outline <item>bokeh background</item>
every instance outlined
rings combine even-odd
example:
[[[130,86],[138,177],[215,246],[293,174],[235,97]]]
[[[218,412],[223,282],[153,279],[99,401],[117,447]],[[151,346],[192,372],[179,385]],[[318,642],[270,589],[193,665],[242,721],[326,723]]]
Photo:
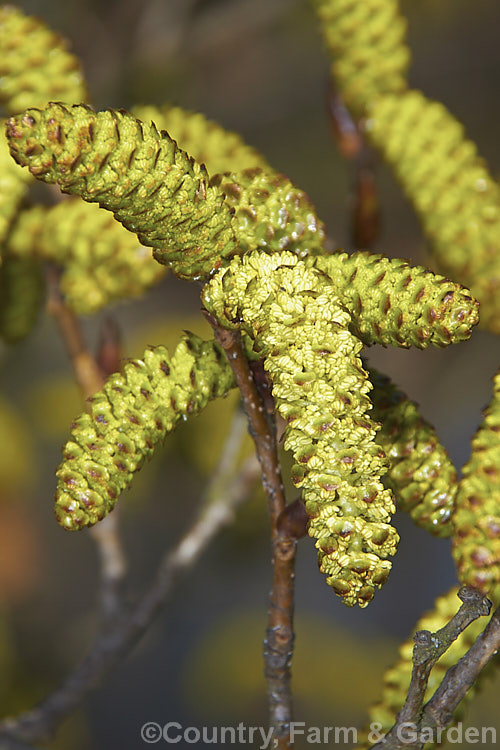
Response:
[[[83,62],[95,108],[171,103],[198,110],[236,131],[265,154],[269,162],[307,191],[327,226],[332,246],[350,248],[353,167],[338,154],[327,118],[328,62],[308,0],[41,0],[16,4],[41,18],[68,38]],[[81,401],[53,321],[44,314],[29,338],[15,348],[1,350],[0,384],[11,405],[11,453],[3,452],[12,475],[0,497],[0,694],[4,711],[14,711],[36,702],[61,679],[90,644],[96,625],[99,565],[90,535],[64,533],[53,521],[54,472],[73,417],[81,410]],[[258,492],[183,583],[148,634],[63,728],[51,747],[72,750],[132,750],[143,746],[138,732],[145,721],[177,721],[185,726],[266,724],[265,692],[261,656],[270,574],[268,527],[264,501]],[[379,697],[382,671],[395,659],[398,643],[408,635],[419,615],[456,581],[448,541],[431,539],[398,513],[395,520],[402,539],[389,582],[365,611],[346,609],[325,584],[317,569],[313,544],[307,538],[298,545],[296,651],[294,666],[296,718],[310,725],[362,726],[368,704]],[[496,0],[402,2],[409,19],[412,85],[446,104],[462,121],[496,174],[500,169],[498,141],[500,61],[500,6]],[[228,409],[213,408],[194,425],[184,425],[140,475],[133,489],[120,501],[132,592],[140,592],[160,557],[190,523],[214,465],[214,452],[228,419]],[[470,342],[443,351],[399,351],[373,347],[368,358],[418,401],[459,467],[468,458],[468,442],[490,397],[491,378],[500,362],[498,338],[476,330]],[[184,328],[204,332],[197,286],[168,277],[142,300],[117,306],[110,311],[122,330],[124,356],[139,356],[146,344],[173,343]],[[377,178],[384,227],[376,250],[430,265],[417,221],[387,169],[379,164]],[[496,699],[499,682],[487,684],[468,715],[470,725],[498,725]],[[88,342],[95,347],[104,314],[83,321]]]

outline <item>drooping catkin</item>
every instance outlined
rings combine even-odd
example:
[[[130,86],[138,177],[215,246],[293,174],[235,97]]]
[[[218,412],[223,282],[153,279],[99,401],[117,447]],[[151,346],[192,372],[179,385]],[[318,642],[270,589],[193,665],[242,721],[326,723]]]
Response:
[[[456,470],[445,449],[440,442],[433,427],[421,416],[417,404],[412,401],[385,376],[369,367],[370,379],[373,385],[371,396],[373,404],[372,417],[382,424],[375,440],[383,449],[389,461],[389,469],[383,480],[385,485],[393,490],[399,508],[409,513],[417,525],[438,537],[450,537],[453,532],[452,518],[458,484]]]
[[[185,279],[206,279],[235,255],[260,248],[266,252],[291,248],[301,256],[320,251],[324,237],[323,226],[306,196],[284,177],[256,169],[225,177],[215,176],[211,181],[205,168],[181,150],[165,131],[159,134],[154,125],[147,126],[126,112],[110,110],[98,113],[81,106],[67,108],[60,104],[51,104],[44,110],[29,110],[22,116],[8,120],[7,133],[13,158],[41,180],[59,185],[63,191],[76,194],[111,211],[122,224],[137,234],[142,244],[152,247],[155,260],[171,267],[174,273]]]
[[[0,6],[0,101],[9,114],[17,114],[28,107],[43,106],[52,100],[63,101],[76,104],[87,101],[88,94],[79,61],[69,50],[66,41],[53,31],[42,21],[36,17],[25,15],[21,10],[10,5]]]
[[[313,0],[321,25],[322,33],[332,58],[332,74],[345,102],[355,116],[361,117],[369,100],[381,93],[399,93],[406,88],[406,75],[410,54],[405,42],[407,22],[400,12],[398,0],[365,0],[361,2],[354,0]]]
[[[76,197],[61,202],[53,207],[35,206],[21,212],[10,233],[7,245],[9,253],[21,258],[36,257],[58,263],[62,269],[60,284],[66,303],[78,314],[91,314],[114,302],[139,296],[165,276],[167,269],[152,258],[151,250],[141,245],[136,236],[123,228],[110,213],[93,204],[89,204]]]
[[[391,492],[383,487],[379,477],[387,471],[384,453],[375,442],[376,424],[370,419],[369,382],[359,357],[362,344],[348,329],[350,317],[326,275],[307,265],[290,252],[268,256],[253,253],[234,260],[228,269],[219,272],[203,290],[203,300],[206,307],[223,325],[232,326],[236,320],[253,342],[253,351],[263,358],[270,377],[277,410],[287,422],[284,445],[294,456],[292,475],[295,485],[301,489],[309,521],[309,534],[315,538],[320,569],[327,577],[327,582],[348,606],[366,606],[387,578],[391,565],[388,558],[395,553],[398,536],[390,521],[394,506]]]
[[[366,252],[356,252],[351,255],[341,252],[322,256],[314,260],[315,265],[331,278],[350,312],[353,320],[353,329],[366,345],[377,344],[405,347],[413,346],[424,348],[430,345],[442,346],[468,339],[471,328],[479,322],[478,304],[467,289],[420,266],[413,266],[401,259],[392,259]]]
[[[500,188],[479,156],[475,144],[465,137],[463,126],[440,103],[428,100],[421,92],[410,90],[402,94],[381,96],[373,102],[367,112],[366,134],[391,166],[416,210],[430,243],[438,268],[452,278],[468,286],[481,305],[481,326],[500,333],[499,289],[500,285]]]
[[[453,553],[460,581],[476,588],[488,596],[500,586],[500,372],[493,378],[493,396],[485,412],[482,423],[472,440],[470,458],[463,468],[456,499],[456,509],[453,519],[454,528]]]
[[[204,341],[191,334],[185,334],[171,356],[164,347],[149,347],[141,360],[131,360],[126,363],[122,373],[115,373],[107,380],[103,388],[89,400],[89,412],[78,417],[73,424],[71,439],[67,442],[63,453],[64,459],[57,471],[58,482],[55,501],[56,519],[67,530],[77,530],[94,524],[112,510],[120,493],[129,486],[133,476],[152,455],[156,446],[176,425],[179,420],[202,410],[210,400],[224,395],[233,385],[232,372],[217,344],[212,341]]]

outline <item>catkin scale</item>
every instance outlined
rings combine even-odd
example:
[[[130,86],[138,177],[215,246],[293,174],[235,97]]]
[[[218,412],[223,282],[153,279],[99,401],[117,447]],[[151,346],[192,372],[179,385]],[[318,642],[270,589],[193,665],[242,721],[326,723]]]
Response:
[[[146,350],[143,360],[131,360],[124,365],[123,373],[115,373],[109,377],[102,389],[89,400],[89,412],[78,417],[73,424],[71,438],[65,445],[63,453],[64,459],[57,471],[58,483],[55,500],[56,519],[67,530],[77,530],[94,524],[112,510],[120,493],[129,486],[133,476],[152,455],[156,446],[182,417],[195,414],[202,410],[210,400],[224,395],[233,385],[232,373],[217,345],[210,341],[205,342],[192,334],[186,334],[176,348],[171,357],[164,347],[151,347]]]
[[[176,106],[155,107],[147,105],[133,107],[132,113],[143,122],[153,122],[159,131],[165,130],[178,144],[198,162],[205,165],[210,175],[231,172],[239,172],[257,167],[267,171],[272,171],[265,159],[257,150],[247,145],[239,135],[225,129],[200,113],[186,110]]]

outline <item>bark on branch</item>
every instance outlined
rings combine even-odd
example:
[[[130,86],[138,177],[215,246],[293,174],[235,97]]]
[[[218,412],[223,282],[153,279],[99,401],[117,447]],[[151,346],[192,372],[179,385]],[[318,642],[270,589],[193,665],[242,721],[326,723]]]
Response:
[[[254,441],[261,468],[263,486],[267,495],[271,527],[273,581],[269,601],[268,623],[264,645],[264,657],[270,720],[270,725],[274,731],[274,739],[278,748],[290,748],[290,724],[292,717],[291,665],[294,639],[293,623],[294,603],[294,572],[297,538],[305,533],[305,523],[300,534],[294,536],[291,532],[293,525],[287,522],[287,508],[279,461],[275,426],[260,394],[242,346],[239,332],[222,328],[211,316],[207,316],[214,329],[216,339],[225,352],[241,393],[244,407],[248,419],[249,431]]]
[[[445,626],[435,633],[424,630],[415,633],[414,640],[412,676],[405,704],[397,715],[395,724],[382,740],[372,746],[372,750],[421,750],[433,734],[434,730],[443,729],[451,723],[454,711],[485,665],[500,645],[500,609],[496,611],[487,627],[468,652],[455,666],[448,670],[440,686],[427,704],[422,706],[431,670],[437,661],[465,629],[478,617],[488,615],[491,608],[491,602],[471,587],[463,586],[457,594],[463,603],[456,615]]]

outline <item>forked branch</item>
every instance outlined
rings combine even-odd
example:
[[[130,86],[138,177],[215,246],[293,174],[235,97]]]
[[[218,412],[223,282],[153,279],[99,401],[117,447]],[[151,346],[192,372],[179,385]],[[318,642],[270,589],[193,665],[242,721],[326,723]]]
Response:
[[[401,750],[405,748],[413,750],[421,750],[436,729],[444,729],[452,720],[454,711],[487,662],[493,655],[500,644],[500,609],[496,611],[487,627],[464,657],[453,667],[448,670],[441,684],[429,702],[422,708],[430,673],[436,662],[466,628],[478,617],[488,615],[491,607],[491,602],[471,587],[464,586],[457,592],[463,604],[454,617],[442,628],[435,633],[425,630],[417,631],[414,637],[415,645],[413,651],[413,670],[407,698],[403,707],[397,715],[395,724],[381,741],[372,746],[372,750]],[[411,728],[411,737],[405,729]]]

